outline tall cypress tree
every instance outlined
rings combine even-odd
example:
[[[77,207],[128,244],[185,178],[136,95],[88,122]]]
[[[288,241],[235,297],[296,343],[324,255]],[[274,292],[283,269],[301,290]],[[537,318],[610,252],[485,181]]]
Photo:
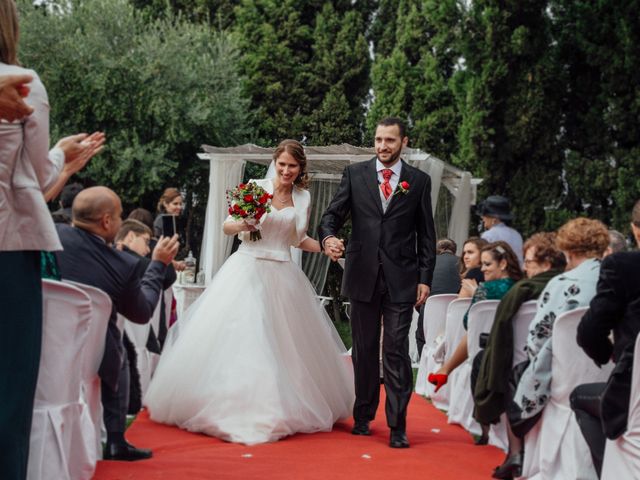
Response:
[[[246,91],[251,98],[257,131],[257,141],[268,144],[273,144],[286,137],[300,138],[305,136],[312,143],[361,142],[363,108],[369,89],[369,63],[365,20],[370,15],[369,11],[346,1],[329,2],[305,0],[245,0],[236,10],[236,31],[243,53],[243,72],[247,78]]]
[[[640,197],[640,79],[640,24],[637,17],[640,1],[616,2],[576,2],[557,0],[551,3],[561,65],[565,65],[566,94],[563,106],[563,145],[566,152],[565,164],[567,188],[562,205],[567,212],[580,212],[599,218],[626,231],[631,207]]]
[[[516,216],[516,226],[525,234],[532,233],[546,222],[545,207],[552,206],[560,194],[561,185],[562,154],[558,140],[559,124],[561,116],[560,101],[562,94],[561,74],[552,45],[549,19],[546,13],[547,2],[543,0],[522,0],[505,2],[500,0],[479,0],[472,3],[466,17],[462,46],[466,69],[460,75],[460,92],[462,119],[459,135],[460,149],[457,156],[459,163],[485,179],[483,186],[484,194],[504,194],[512,199]]]
[[[391,16],[395,29],[392,36],[390,30],[378,27],[372,31],[380,36],[373,41],[376,48],[372,76],[374,99],[368,117],[368,125],[371,131],[380,117],[397,114],[408,119],[412,144],[449,161],[457,148],[456,134],[459,117],[455,98],[450,84],[458,57],[458,42],[460,13],[455,0],[397,0],[395,12]],[[384,10],[391,10],[391,2],[382,2],[377,17],[378,21],[384,17]]]

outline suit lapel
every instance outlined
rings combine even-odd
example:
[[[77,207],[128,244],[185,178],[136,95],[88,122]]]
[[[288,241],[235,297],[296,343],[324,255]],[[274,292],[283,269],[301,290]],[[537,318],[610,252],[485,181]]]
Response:
[[[378,178],[376,168],[376,160],[375,156],[372,160],[368,161],[366,165],[364,171],[365,179],[365,184],[370,193],[372,197],[373,201],[377,207],[381,216],[383,213],[382,205],[379,191]]]
[[[413,176],[407,163],[401,160],[402,164],[402,168],[400,173],[400,177],[398,183],[399,186],[401,182],[406,181],[408,182],[411,188]],[[400,197],[405,196],[400,194],[396,194],[396,191],[394,190],[385,214],[386,216],[393,209],[395,205],[402,202]],[[397,185],[396,188],[397,191]]]

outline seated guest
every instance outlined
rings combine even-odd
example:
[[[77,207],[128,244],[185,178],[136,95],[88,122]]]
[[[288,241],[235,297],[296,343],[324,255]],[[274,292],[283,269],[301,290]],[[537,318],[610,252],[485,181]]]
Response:
[[[627,244],[626,239],[623,234],[616,230],[609,230],[609,245],[605,251],[603,258],[611,254],[628,250],[627,249]]]
[[[108,460],[137,460],[152,457],[149,450],[138,449],[127,443],[124,436],[129,389],[128,361],[117,325],[117,312],[131,321],[143,324],[149,321],[158,302],[167,266],[175,256],[179,245],[176,237],[160,239],[142,279],[137,272],[138,262],[127,254],[110,247],[121,225],[122,206],[119,197],[107,187],[93,187],[84,190],[77,195],[72,208],[73,226],[58,223],[57,230],[65,251],[58,254],[58,261],[63,279],[79,282],[99,288],[109,295],[113,303],[110,321],[108,326],[104,357],[99,371],[102,381],[102,399],[107,437],[104,458]]]
[[[60,221],[55,223],[71,223],[71,212],[73,201],[79,192],[84,189],[83,185],[79,183],[73,183],[64,186],[60,195],[59,204],[60,208],[52,213],[55,222],[55,216],[58,215],[60,219],[65,218],[68,219],[64,222]]]
[[[526,349],[530,362],[519,381],[513,401],[518,408],[522,419],[532,418],[541,412],[549,399],[551,382],[552,336],[554,321],[560,314],[582,306],[587,306],[595,294],[602,256],[609,243],[608,230],[601,221],[584,218],[577,218],[568,222],[558,230],[556,244],[566,257],[567,263],[566,271],[552,279],[541,294],[536,314],[530,325]]]
[[[616,253],[605,258],[602,262],[595,296],[591,301],[589,309],[582,319],[577,330],[577,341],[588,356],[592,358],[597,365],[604,365],[612,358],[616,363],[616,371],[626,372],[626,375],[615,376],[620,394],[615,406],[607,404],[602,409],[601,400],[605,383],[591,383],[578,386],[571,395],[571,405],[576,414],[578,423],[589,446],[594,465],[600,476],[606,440],[602,425],[608,423],[609,430],[614,430],[616,426],[609,419],[617,415],[626,419],[629,407],[631,384],[631,368],[633,364],[634,343],[640,329],[640,251],[636,251]],[[633,207],[631,228],[638,247],[640,247],[640,200]],[[601,419],[601,411],[607,411],[607,419]],[[613,331],[613,343],[610,335]]]
[[[457,245],[453,240],[446,238],[438,241],[436,245],[436,257],[433,278],[431,287],[430,296],[442,294],[456,294],[460,291],[461,280],[459,272],[459,260],[456,255]],[[424,311],[424,303],[419,310],[420,314],[418,318],[418,323],[416,331],[416,341],[418,354],[421,355],[425,342],[423,325]]]
[[[462,320],[466,330],[469,310],[477,302],[483,300],[501,300],[512,286],[522,278],[523,274],[520,268],[518,260],[511,248],[506,242],[498,241],[487,245],[481,249],[482,269],[485,281],[478,286],[473,293],[470,306]],[[465,335],[451,356],[436,373],[429,374],[428,381],[436,386],[436,391],[448,381],[448,375],[468,358],[467,339]],[[478,444],[487,444],[488,427],[483,427],[483,435],[477,440]]]
[[[500,415],[505,412],[508,399],[508,379],[513,365],[513,319],[523,303],[537,298],[550,280],[555,276],[563,272],[566,264],[564,256],[555,244],[555,233],[536,233],[524,243],[524,261],[526,278],[519,281],[506,293],[498,306],[486,348],[480,351],[474,360],[472,375],[472,387],[475,405],[474,417],[482,426],[500,422]],[[522,440],[514,434],[507,424],[509,449],[505,462],[493,472],[493,478],[510,478],[520,475],[522,464]]]
[[[147,255],[148,257],[155,246],[158,237],[154,236],[154,221],[152,213],[148,210],[143,208],[137,208],[132,210],[128,216],[127,219],[137,220],[145,225],[150,229],[151,233],[151,238],[149,243],[150,253]]]
[[[134,219],[129,218],[123,222],[115,239],[116,247],[120,250],[125,252],[135,257],[138,261],[138,276],[142,278],[151,260],[149,256],[151,252],[151,248],[150,244],[152,231],[148,226]],[[166,319],[164,313],[164,307],[161,307],[160,314],[160,331],[156,332],[151,328],[149,339],[147,346],[149,350],[154,353],[161,353],[161,345],[166,335]],[[167,267],[162,287],[164,291],[171,287],[177,278],[176,271],[171,263]],[[161,295],[161,305],[164,305],[164,297]]]
[[[463,289],[458,294],[463,298],[470,298],[478,284],[484,281],[484,277],[481,268],[481,249],[489,243],[480,237],[470,237],[465,242],[463,246],[460,269],[460,275],[462,279],[462,285]],[[464,289],[464,284],[468,284],[470,286]],[[472,280],[472,282],[465,282],[465,280]]]

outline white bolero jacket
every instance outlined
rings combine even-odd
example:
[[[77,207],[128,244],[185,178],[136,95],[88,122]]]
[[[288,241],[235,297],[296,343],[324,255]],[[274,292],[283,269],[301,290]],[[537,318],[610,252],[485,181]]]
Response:
[[[310,210],[310,194],[307,190],[294,186],[292,193],[292,199],[294,204],[296,219],[295,225],[296,227],[291,239],[291,245],[297,247],[308,237],[307,232],[309,222]],[[263,179],[251,180],[270,194],[274,193],[274,187],[272,179]],[[243,231],[238,234],[239,239],[244,242],[249,240],[249,232]],[[233,220],[232,217],[228,217],[227,220]]]
[[[21,67],[0,62],[0,75],[28,74],[33,76],[33,81],[28,85],[31,90],[25,102],[34,108],[34,112],[24,120],[10,123],[0,120],[0,251],[43,250],[48,251],[63,250],[45,201],[43,194],[56,180],[64,163],[64,154],[61,149],[55,148],[49,153],[49,105],[46,90],[35,72]]]

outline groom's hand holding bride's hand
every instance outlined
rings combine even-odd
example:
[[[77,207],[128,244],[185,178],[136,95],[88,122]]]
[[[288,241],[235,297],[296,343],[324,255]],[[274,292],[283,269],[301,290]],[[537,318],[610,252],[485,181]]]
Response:
[[[424,284],[418,284],[417,289],[417,300],[415,306],[417,307],[421,306],[425,302],[428,297],[430,292],[430,288],[428,285]]]
[[[345,249],[344,246],[344,241],[335,237],[327,237],[324,242],[324,253],[334,262],[338,260],[342,255]]]

